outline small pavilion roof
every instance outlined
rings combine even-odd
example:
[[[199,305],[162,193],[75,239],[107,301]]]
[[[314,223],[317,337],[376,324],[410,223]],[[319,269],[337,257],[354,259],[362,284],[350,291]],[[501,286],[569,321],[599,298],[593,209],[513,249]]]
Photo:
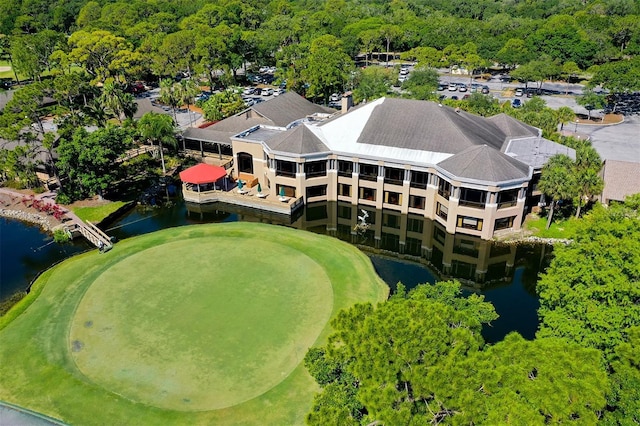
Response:
[[[209,165],[210,164],[201,163],[183,171],[179,174],[181,181],[194,184],[212,183],[227,175],[227,171],[222,167]]]

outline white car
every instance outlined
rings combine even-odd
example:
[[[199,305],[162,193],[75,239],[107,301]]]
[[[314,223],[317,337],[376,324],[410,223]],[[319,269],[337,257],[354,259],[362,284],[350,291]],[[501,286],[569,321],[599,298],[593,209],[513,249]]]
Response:
[[[274,95],[274,93],[273,89],[269,88],[264,88],[266,89],[262,89],[262,96],[269,96]]]
[[[456,91],[458,90],[458,86],[457,83],[450,83],[448,87],[448,90],[451,91]]]
[[[336,101],[334,102],[340,101],[341,96],[337,93],[333,93],[330,98],[330,101]]]

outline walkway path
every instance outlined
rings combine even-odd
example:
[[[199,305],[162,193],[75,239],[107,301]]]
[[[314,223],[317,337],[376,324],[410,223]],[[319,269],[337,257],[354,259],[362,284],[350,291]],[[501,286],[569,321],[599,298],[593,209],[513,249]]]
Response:
[[[5,426],[54,426],[65,425],[58,420],[49,417],[5,402],[0,402],[0,425]]]
[[[0,187],[0,195],[4,195],[4,198],[10,200],[3,209],[0,204],[0,214],[4,216],[33,222],[38,224],[50,231],[57,225],[56,221],[48,214],[41,212],[36,213],[26,212],[28,208],[22,201],[26,199],[33,199],[45,204],[56,205],[55,200],[56,192],[46,192],[41,194],[29,195],[6,188]],[[64,229],[73,232],[78,232],[88,240],[92,244],[100,248],[110,249],[112,245],[110,238],[94,225],[86,222],[81,219],[71,211],[63,208],[64,216],[65,219],[60,224],[64,225]],[[14,212],[18,214],[8,214]]]

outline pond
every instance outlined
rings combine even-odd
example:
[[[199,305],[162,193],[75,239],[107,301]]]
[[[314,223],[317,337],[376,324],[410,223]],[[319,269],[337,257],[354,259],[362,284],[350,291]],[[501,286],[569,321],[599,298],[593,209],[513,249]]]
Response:
[[[501,317],[483,330],[484,339],[491,342],[500,341],[508,332],[515,331],[532,340],[538,325],[537,310],[539,305],[535,290],[538,275],[546,266],[550,257],[550,248],[540,245],[501,246],[469,236],[445,234],[437,223],[420,217],[373,210],[369,212],[370,229],[355,232],[353,228],[360,208],[344,203],[317,203],[308,206],[294,217],[290,217],[222,204],[189,205],[179,200],[170,206],[160,207],[137,206],[105,228],[107,234],[118,240],[170,227],[213,222],[246,221],[276,224],[334,236],[354,244],[369,255],[377,272],[393,291],[399,281],[409,288],[421,283],[432,283],[439,279],[456,278],[463,282],[465,293],[478,292],[493,304]],[[14,221],[2,220],[0,225],[2,264],[13,266],[1,268],[2,285],[0,289],[0,299],[5,299],[18,290],[24,289],[39,272],[67,257],[90,248],[81,238],[70,244],[56,244],[36,227]]]

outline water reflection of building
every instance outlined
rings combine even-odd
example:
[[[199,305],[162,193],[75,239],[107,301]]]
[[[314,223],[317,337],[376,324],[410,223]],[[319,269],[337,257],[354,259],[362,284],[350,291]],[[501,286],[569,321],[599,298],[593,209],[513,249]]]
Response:
[[[302,212],[295,217],[253,209],[219,203],[204,204],[186,204],[190,216],[211,219],[209,215],[235,213],[238,220],[284,225],[313,232],[331,235],[377,253],[384,253],[431,266],[444,277],[452,277],[479,284],[506,280],[511,276],[516,258],[516,247],[512,245],[503,245],[474,236],[462,234],[450,234],[440,223],[416,214],[404,214],[389,209],[377,210],[368,206],[340,202],[319,202],[307,204]],[[367,222],[369,226],[365,231],[358,229],[359,219],[363,210],[368,213]]]

